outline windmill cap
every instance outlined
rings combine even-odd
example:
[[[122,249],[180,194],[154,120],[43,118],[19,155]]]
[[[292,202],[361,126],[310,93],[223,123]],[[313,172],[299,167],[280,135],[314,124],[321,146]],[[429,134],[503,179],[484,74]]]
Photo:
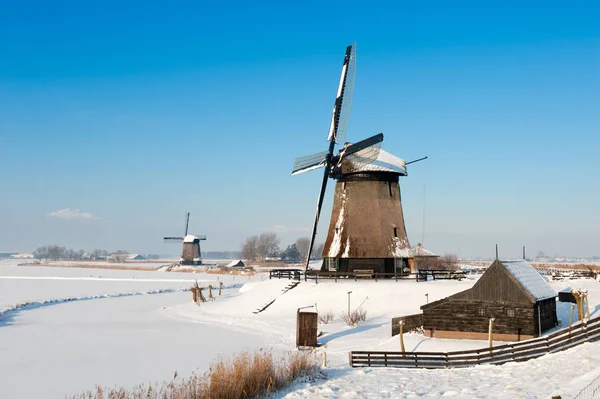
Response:
[[[196,241],[199,241],[199,238],[197,236],[191,235],[186,235],[183,241],[185,243],[192,243]]]

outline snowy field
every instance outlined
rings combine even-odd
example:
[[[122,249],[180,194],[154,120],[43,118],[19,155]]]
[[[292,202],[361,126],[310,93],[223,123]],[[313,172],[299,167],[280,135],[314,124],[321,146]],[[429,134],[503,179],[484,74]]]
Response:
[[[600,373],[600,343],[586,344],[571,350],[522,363],[454,370],[354,369],[348,367],[348,352],[352,350],[399,350],[398,337],[391,337],[391,318],[418,312],[427,292],[430,302],[471,287],[479,276],[460,281],[433,281],[418,283],[412,281],[304,282],[283,295],[282,290],[289,284],[289,280],[267,280],[264,274],[249,277],[137,271],[16,266],[0,262],[0,334],[0,374],[10,376],[11,384],[0,384],[0,398],[59,398],[101,385],[121,385],[130,388],[140,383],[169,380],[175,370],[182,377],[206,371],[213,360],[244,350],[268,348],[278,355],[294,349],[296,309],[315,305],[320,313],[331,311],[336,316],[333,322],[321,326],[319,357],[326,350],[328,362],[323,379],[311,384],[299,383],[275,396],[288,398],[311,397],[346,398],[363,397],[400,398],[427,397],[548,398],[555,392],[571,398]],[[446,351],[484,347],[484,341],[432,339],[418,334],[405,334],[405,343],[407,351]],[[223,281],[226,288],[222,297],[198,306],[191,302],[191,294],[185,291],[196,280],[205,286]],[[567,280],[550,283],[557,291],[567,286],[589,289],[592,316],[600,315],[600,283],[592,280]],[[367,311],[367,321],[354,328],[345,327],[339,315],[347,309],[349,290],[352,309],[360,306]],[[570,304],[557,303],[560,320],[568,325]],[[274,299],[273,304],[260,314],[251,313]],[[13,311],[15,305],[27,302],[31,305]],[[68,298],[73,301],[43,303]]]

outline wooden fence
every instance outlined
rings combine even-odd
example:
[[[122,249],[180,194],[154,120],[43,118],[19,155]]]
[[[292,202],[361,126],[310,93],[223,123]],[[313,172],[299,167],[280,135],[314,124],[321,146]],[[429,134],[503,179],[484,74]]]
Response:
[[[299,269],[273,269],[269,271],[269,279],[276,278],[280,279],[283,278],[299,280],[301,279],[301,275],[303,274],[303,270]]]
[[[466,367],[484,364],[502,364],[515,361],[524,361],[540,357],[546,354],[565,350],[586,342],[592,342],[600,340],[600,316],[586,322],[577,324],[570,328],[566,328],[546,336],[525,341],[486,348],[465,351],[445,352],[393,352],[371,351],[352,351],[349,355],[349,362],[352,367],[390,367],[413,368],[447,368]]]

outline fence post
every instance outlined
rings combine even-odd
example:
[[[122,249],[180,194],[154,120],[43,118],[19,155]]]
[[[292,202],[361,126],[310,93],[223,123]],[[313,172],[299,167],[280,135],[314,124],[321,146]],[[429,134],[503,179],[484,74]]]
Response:
[[[349,363],[351,367],[354,367],[353,363],[353,359],[352,352],[349,352]]]
[[[403,320],[400,320],[399,323],[399,333],[401,350],[403,353],[403,355],[401,356],[405,357],[405,348],[403,340]]]
[[[371,355],[372,354],[368,353],[367,357],[369,368],[371,365]]]
[[[388,366],[387,357],[387,353],[384,353],[384,364],[386,368]]]

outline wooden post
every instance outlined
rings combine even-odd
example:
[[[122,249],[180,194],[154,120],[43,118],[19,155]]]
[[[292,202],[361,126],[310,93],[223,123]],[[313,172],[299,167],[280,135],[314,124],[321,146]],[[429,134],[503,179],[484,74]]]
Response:
[[[400,344],[401,350],[403,353],[403,358],[404,356],[405,348],[403,340],[403,320],[400,320],[399,323],[399,330]]]
[[[489,321],[489,328],[488,337],[490,351],[492,349],[493,345],[493,324],[495,319],[494,318],[490,318]]]
[[[575,308],[575,304],[572,304],[570,314],[569,326],[569,330],[570,330],[572,326],[573,314]]]
[[[223,283],[224,282],[219,282],[219,290],[218,295],[220,296],[221,294]]]
[[[209,300],[213,301],[214,299],[214,298],[212,294],[212,287],[213,289],[212,285],[210,285],[208,286],[209,294]]]
[[[327,366],[327,362],[326,347],[324,347],[323,356],[323,368],[326,368]]]
[[[425,294],[426,300],[426,304],[428,304],[428,293]]]
[[[542,334],[541,321],[541,309],[539,303],[538,304],[538,336],[542,337],[541,336]]]
[[[349,291],[348,294],[348,316],[350,316],[350,295],[352,292],[353,291]]]
[[[586,294],[585,299],[587,314],[587,318],[589,321],[591,317],[589,309],[589,301],[588,294]]]

